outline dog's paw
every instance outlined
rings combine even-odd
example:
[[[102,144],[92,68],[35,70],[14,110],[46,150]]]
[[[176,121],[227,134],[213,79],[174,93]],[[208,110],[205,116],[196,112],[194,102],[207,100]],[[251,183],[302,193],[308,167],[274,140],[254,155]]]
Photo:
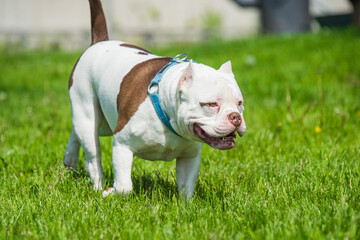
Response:
[[[114,195],[122,195],[124,197],[130,194],[132,194],[132,188],[128,189],[119,190],[113,187],[110,187],[105,190],[104,190],[102,194],[103,198],[106,198],[107,196]]]
[[[107,189],[103,191],[102,196],[104,198],[105,198],[110,195],[115,195],[116,191],[116,189],[112,187],[111,187],[107,188]]]
[[[63,163],[64,167],[73,169],[77,169],[78,161],[78,157],[77,155],[73,156],[68,153],[66,153],[64,157]]]
[[[99,191],[103,189],[104,183],[103,185],[103,180],[101,179],[99,180],[95,182],[94,181],[93,187],[94,191]]]

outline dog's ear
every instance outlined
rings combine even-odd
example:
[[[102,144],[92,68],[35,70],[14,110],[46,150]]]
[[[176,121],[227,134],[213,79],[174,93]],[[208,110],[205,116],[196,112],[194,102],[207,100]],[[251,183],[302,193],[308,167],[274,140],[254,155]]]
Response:
[[[190,60],[188,66],[185,71],[183,75],[180,80],[179,85],[179,89],[188,89],[192,86],[194,70],[194,64],[192,60]]]
[[[232,66],[231,61],[228,61],[224,63],[224,65],[223,63],[219,69],[219,71],[223,72],[224,73],[233,75],[232,68]]]

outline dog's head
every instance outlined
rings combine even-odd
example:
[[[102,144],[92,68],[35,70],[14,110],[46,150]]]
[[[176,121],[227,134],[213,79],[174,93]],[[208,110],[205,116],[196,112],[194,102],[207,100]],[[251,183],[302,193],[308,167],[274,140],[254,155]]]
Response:
[[[187,135],[211,146],[223,150],[235,147],[236,132],[242,137],[247,128],[243,117],[244,105],[243,97],[234,77],[230,61],[225,63],[217,70],[202,64],[197,64],[190,61],[188,66],[179,82],[178,89],[180,95],[178,109],[178,116],[181,116],[178,122],[180,128],[188,133]]]

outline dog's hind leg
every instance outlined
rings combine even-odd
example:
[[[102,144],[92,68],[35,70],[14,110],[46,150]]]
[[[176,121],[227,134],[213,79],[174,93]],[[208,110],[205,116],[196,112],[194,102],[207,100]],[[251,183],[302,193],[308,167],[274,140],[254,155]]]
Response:
[[[81,89],[76,89],[79,91],[70,92],[70,96],[72,104],[73,122],[73,132],[76,137],[81,145],[84,151],[86,160],[85,163],[85,168],[89,175],[94,185],[94,189],[98,190],[102,189],[103,185],[103,171],[101,163],[101,153],[99,139],[99,127],[101,126],[101,122],[103,118],[103,114],[98,101],[97,97],[93,94],[89,93],[85,95],[83,92],[86,88]]]
[[[78,164],[79,152],[80,144],[74,131],[75,130],[72,130],[68,143],[67,147],[65,151],[64,158],[64,166],[69,167],[76,169]]]

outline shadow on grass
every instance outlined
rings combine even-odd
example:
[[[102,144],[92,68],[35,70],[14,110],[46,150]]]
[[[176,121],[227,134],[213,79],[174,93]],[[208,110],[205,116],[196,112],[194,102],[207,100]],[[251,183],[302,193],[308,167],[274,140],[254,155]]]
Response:
[[[162,199],[172,199],[174,195],[178,196],[176,182],[172,176],[161,176],[160,172],[146,172],[144,171],[140,173],[132,173],[133,193],[138,196],[145,196],[150,199],[155,197],[157,198],[160,194]],[[92,187],[91,181],[85,169],[78,168],[77,170],[73,169],[69,170],[69,174],[72,176],[68,179],[71,181],[74,181],[86,183],[88,187]],[[112,172],[109,176],[105,176],[104,181],[105,179],[104,189],[113,185],[113,176]]]
[[[133,195],[138,197],[150,199],[161,199],[166,201],[174,198],[174,196],[179,199],[179,196],[177,188],[176,177],[171,173],[164,175],[157,171],[153,172],[140,171],[133,171],[132,175],[133,191]],[[197,181],[195,189],[194,197],[202,201],[206,201],[210,203],[213,201],[217,201],[220,199],[228,198],[229,194],[224,185],[224,188],[220,188],[215,186],[209,186],[209,183],[206,183]],[[89,177],[87,173],[84,169],[80,169],[76,170],[70,170],[71,178],[68,180],[84,183],[90,188],[92,188],[92,184]],[[113,185],[113,174],[111,173],[110,175],[105,177],[105,185],[104,189]],[[210,185],[216,184],[213,181]]]
[[[176,183],[173,179],[169,179],[169,177],[163,177],[159,172],[151,173],[144,172],[143,174],[139,175],[135,175],[133,174],[132,178],[133,186],[133,190],[134,194],[139,195],[144,195],[148,198],[151,199],[160,195],[162,199],[171,199],[174,195],[178,196]]]

